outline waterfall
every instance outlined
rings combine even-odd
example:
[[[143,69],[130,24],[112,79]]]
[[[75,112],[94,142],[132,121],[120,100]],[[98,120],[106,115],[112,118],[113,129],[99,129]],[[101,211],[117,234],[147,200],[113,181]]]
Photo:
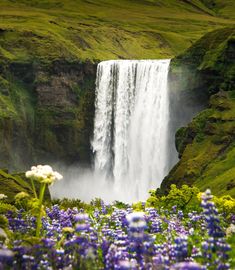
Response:
[[[168,156],[167,158],[168,138],[169,108],[169,95],[167,85],[168,72],[170,60],[143,60],[139,61],[125,60],[118,60],[116,61],[105,61],[100,63],[97,70],[96,89],[95,117],[94,122],[94,137],[92,142],[92,146],[94,153],[95,174],[99,176],[100,181],[107,182],[113,190],[113,199],[118,199],[128,201],[145,200],[150,189],[157,188],[168,171]]]

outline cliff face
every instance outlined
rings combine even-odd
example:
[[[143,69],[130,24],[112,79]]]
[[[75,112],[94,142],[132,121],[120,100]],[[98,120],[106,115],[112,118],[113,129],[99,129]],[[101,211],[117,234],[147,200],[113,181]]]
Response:
[[[84,63],[75,62],[71,63],[64,61],[55,61],[48,65],[29,63],[31,64],[15,63],[5,64],[1,74],[0,101],[0,148],[1,154],[0,167],[20,168],[22,169],[35,162],[50,162],[59,160],[66,162],[84,162],[88,163],[90,160],[90,140],[93,128],[93,124],[96,66],[88,62]]]
[[[176,134],[176,146],[180,160],[171,171],[162,183],[161,188],[164,191],[168,189],[172,183],[179,185],[186,183],[190,184],[194,184],[203,190],[206,188],[211,188],[215,194],[228,194],[235,196],[234,168],[235,160],[235,75],[235,32],[233,28],[226,28],[209,33],[197,42],[182,55],[173,60],[170,74],[173,97],[177,97],[178,101],[176,102],[172,101],[172,112],[174,125],[177,126],[185,114],[189,117],[195,114],[196,110],[202,110],[188,125],[179,129]],[[181,108],[177,107],[177,103],[183,104]],[[195,106],[191,111],[191,105]],[[201,106],[206,107],[203,111]]]

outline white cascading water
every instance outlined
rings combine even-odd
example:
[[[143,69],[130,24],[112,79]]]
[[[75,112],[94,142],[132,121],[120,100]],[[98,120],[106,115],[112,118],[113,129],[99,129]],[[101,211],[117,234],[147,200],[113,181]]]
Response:
[[[146,199],[149,190],[158,187],[168,171],[168,159],[167,155],[168,139],[169,107],[169,96],[167,84],[168,71],[170,60],[143,60],[139,61],[125,60],[117,60],[115,61],[106,61],[102,62],[98,65],[96,85],[96,96],[94,130],[94,136],[92,145],[95,156],[95,174],[99,175],[100,181],[106,182],[110,187],[109,191],[113,200],[135,201]]]

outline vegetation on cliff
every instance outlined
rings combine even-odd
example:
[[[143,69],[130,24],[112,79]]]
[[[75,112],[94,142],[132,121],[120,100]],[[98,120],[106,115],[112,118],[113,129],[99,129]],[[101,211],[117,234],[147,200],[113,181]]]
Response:
[[[79,63],[54,62],[46,67],[39,65],[19,63],[10,63],[1,74],[0,89],[0,149],[1,155],[0,166],[17,169],[24,169],[33,162],[52,161],[59,160],[72,163],[75,160],[79,161],[89,162],[90,156],[90,146],[89,142],[92,131],[94,106],[95,70],[95,66],[88,63],[83,64]]]
[[[180,128],[176,134],[176,146],[179,153],[180,160],[164,180],[161,187],[164,190],[170,187],[170,184],[174,183],[181,185],[185,183],[194,184],[202,190],[208,187],[212,189],[214,193],[219,195],[228,194],[235,196],[234,168],[235,160],[235,86],[235,30],[232,28],[226,28],[209,33],[197,42],[182,55],[174,59],[172,63],[171,77],[174,85],[174,89],[182,98],[182,102],[189,98],[194,99],[196,103],[203,96],[208,108],[199,113],[186,127]]]
[[[179,185],[186,183],[191,185],[194,184],[202,190],[209,187],[212,189],[215,194],[221,195],[228,194],[235,197],[234,167],[235,161],[235,103],[234,92],[220,92],[217,94],[212,96],[210,100],[210,107],[197,115],[189,125],[178,130],[176,134],[176,146],[181,158],[178,164],[173,169],[163,182],[162,187],[170,186],[170,184],[175,183]]]
[[[235,265],[235,231],[234,220],[235,198],[235,69],[234,2],[229,0],[99,0],[0,0],[0,167],[25,168],[28,164],[41,161],[90,162],[90,139],[93,128],[96,61],[113,58],[169,58],[181,53],[206,32],[214,30],[204,36],[191,47],[172,61],[171,78],[173,123],[181,115],[191,116],[191,104],[200,104],[200,108],[205,107],[187,126],[180,128],[176,134],[176,145],[180,160],[163,182],[161,187],[165,194],[150,191],[150,196],[146,202],[138,202],[131,205],[118,202],[106,204],[100,199],[93,200],[90,204],[68,199],[51,201],[48,186],[62,177],[49,166],[32,167],[26,174],[13,174],[0,169],[0,268],[9,269],[53,268],[58,269],[144,269],[148,268],[181,269],[233,269]],[[182,109],[176,108],[173,99],[177,96],[182,103]],[[209,189],[200,193],[209,187],[217,196],[213,197]],[[178,188],[174,183],[183,187]]]

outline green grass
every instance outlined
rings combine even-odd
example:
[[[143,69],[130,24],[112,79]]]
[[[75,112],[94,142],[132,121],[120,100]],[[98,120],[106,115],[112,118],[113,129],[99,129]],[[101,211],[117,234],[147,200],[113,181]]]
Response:
[[[33,122],[34,120],[34,112],[33,108],[34,100],[28,88],[29,86],[24,85],[22,82],[18,81],[10,76],[9,76],[7,81],[5,80],[3,81],[7,83],[5,87],[1,85],[2,86],[0,87],[6,88],[7,93],[1,93],[0,91],[0,118],[14,119],[15,120],[24,122],[28,121],[29,122]],[[1,84],[1,80],[0,83]]]
[[[235,173],[235,166],[234,168],[235,160],[235,145],[232,145],[226,152],[226,153],[218,158],[212,161],[208,166],[205,172],[201,178],[197,181],[195,183],[201,190],[205,190],[207,188],[211,188],[215,194],[219,195],[223,195],[226,194],[235,197],[235,181],[234,177]]]
[[[173,64],[177,66],[188,65],[201,71],[202,70],[214,69],[215,70],[221,71],[221,68],[226,69],[227,67],[223,63],[225,56],[223,55],[226,50],[228,43],[233,42],[235,35],[235,27],[224,27],[226,28],[219,29],[208,33],[201,38],[201,39],[194,43],[192,47],[191,47],[182,54],[177,57],[173,60]],[[230,60],[232,64],[228,68],[231,73],[234,69],[232,59],[227,59],[227,66]]]
[[[0,55],[7,60],[25,62],[37,60],[46,62],[62,58],[72,61],[78,59],[82,61],[89,59],[93,61],[98,60],[124,58],[170,58],[182,52],[208,31],[235,24],[235,2],[225,0],[223,6],[220,1],[212,8],[203,1],[196,0],[190,1],[162,0],[121,0],[117,1],[111,0],[63,0],[0,0]]]

